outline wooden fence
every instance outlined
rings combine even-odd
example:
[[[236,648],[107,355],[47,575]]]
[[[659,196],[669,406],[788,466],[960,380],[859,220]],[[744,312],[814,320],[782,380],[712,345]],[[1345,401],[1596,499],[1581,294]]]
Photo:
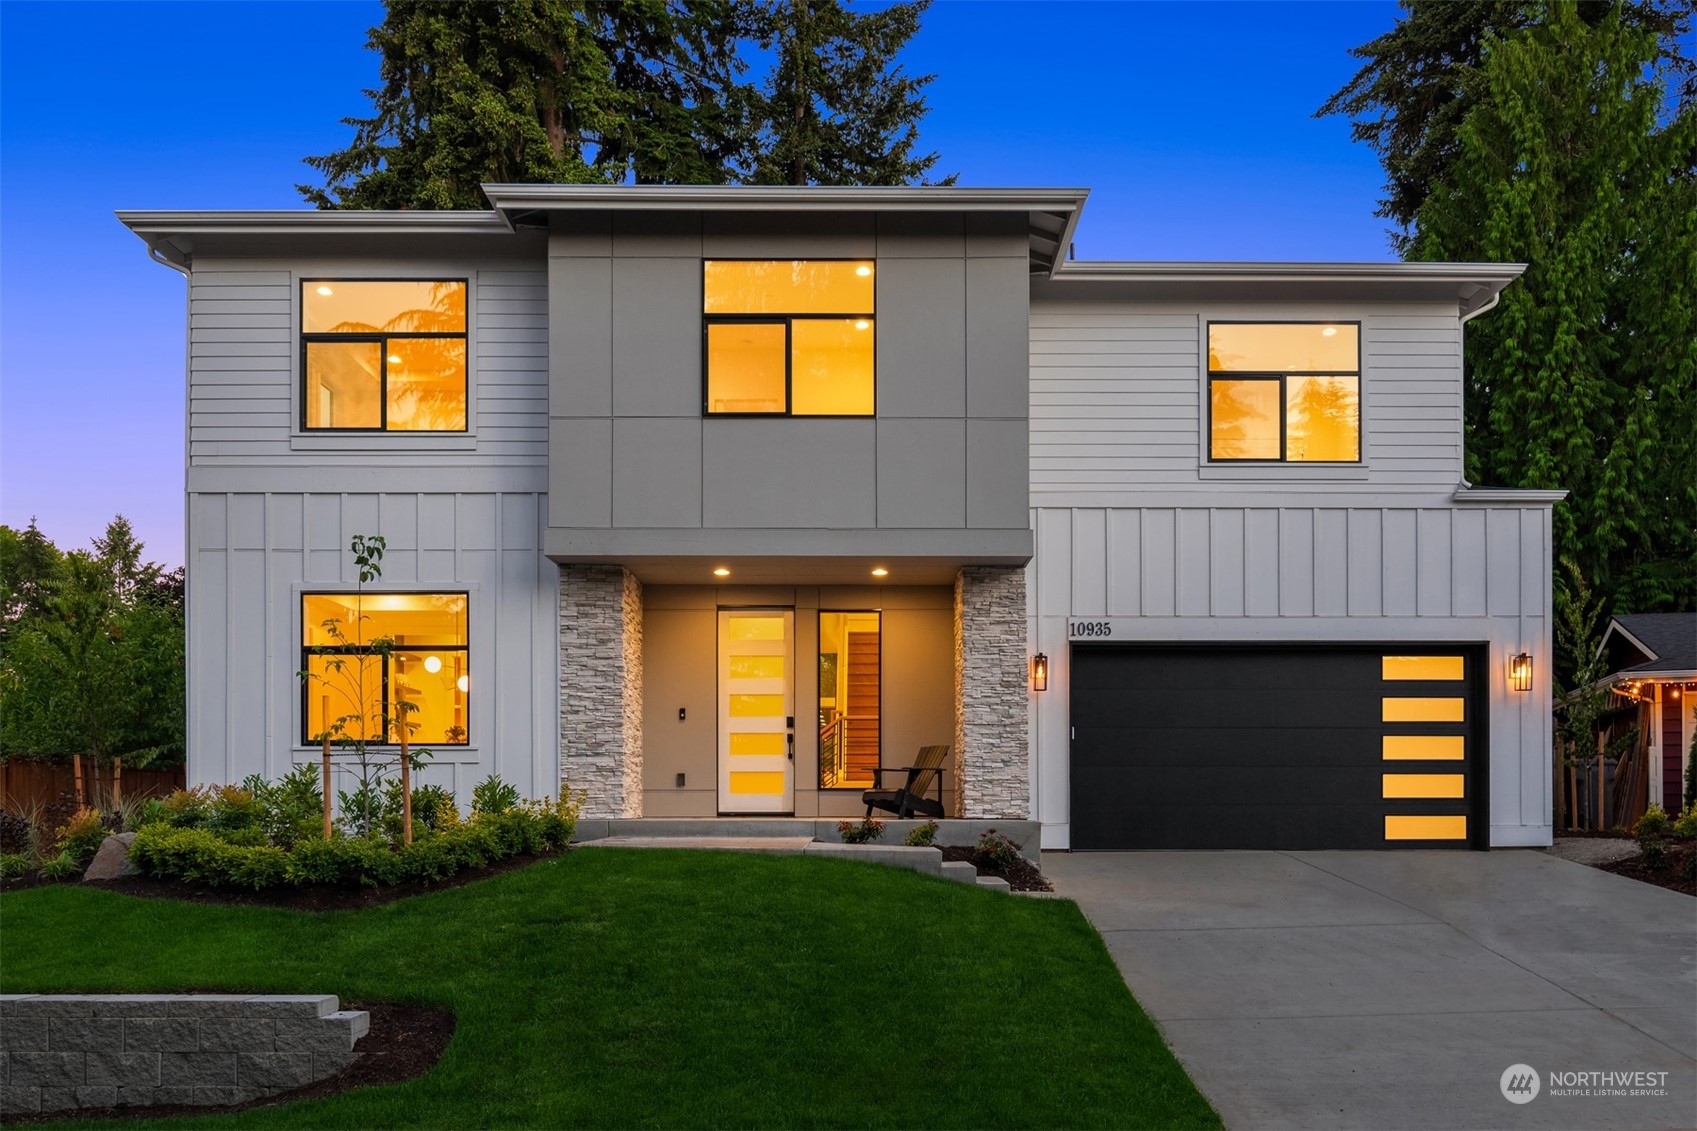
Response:
[[[0,807],[14,810],[55,804],[64,793],[76,794],[76,775],[72,765],[19,761],[0,762]],[[154,770],[124,768],[122,775],[122,792],[124,797],[162,796],[186,785],[185,767]],[[109,798],[111,790],[111,770],[106,768],[100,773],[99,787],[102,800]],[[86,775],[82,786],[85,800],[93,799],[96,786],[91,775]]]

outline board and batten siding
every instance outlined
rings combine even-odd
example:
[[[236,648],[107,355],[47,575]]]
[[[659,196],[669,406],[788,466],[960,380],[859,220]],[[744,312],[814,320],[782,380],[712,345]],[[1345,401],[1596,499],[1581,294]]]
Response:
[[[1462,477],[1461,328],[1454,308],[1245,307],[1161,308],[1144,304],[1034,301],[1031,310],[1031,488],[1033,505],[1068,505],[1085,500],[1111,505],[1130,493],[1231,481],[1234,491],[1262,492],[1300,481],[1314,487],[1325,484],[1345,493],[1458,486]],[[1360,467],[1291,466],[1277,469],[1205,464],[1206,385],[1204,327],[1209,320],[1359,321],[1361,325],[1364,460]]]
[[[358,573],[346,546],[354,534],[381,534],[388,543],[380,580],[365,587],[376,592],[468,592],[469,747],[438,747],[420,781],[446,786],[468,805],[472,786],[494,772],[531,797],[558,794],[557,568],[539,552],[545,499],[536,493],[202,493],[190,495],[191,561],[188,596],[189,728],[188,775],[192,783],[235,783],[254,772],[273,779],[301,762],[317,761],[319,751],[301,743],[301,595],[307,591],[353,591]]]
[[[558,793],[558,570],[540,551],[546,508],[548,323],[546,268],[536,258],[408,261],[400,271],[395,260],[198,260],[190,280],[187,548],[188,573],[189,777],[195,783],[233,783],[254,772],[273,778],[318,753],[301,745],[301,592],[353,588],[357,576],[347,546],[354,534],[381,534],[389,545],[377,591],[467,591],[470,658],[469,747],[438,747],[421,781],[444,785],[468,805],[472,785],[496,772],[531,797]],[[300,278],[468,278],[468,432],[464,435],[303,435],[299,425],[299,282]]]
[[[1117,617],[1115,637],[1130,642],[1262,643],[1488,643],[1490,798],[1486,807],[1494,846],[1550,843],[1550,672],[1539,663],[1532,693],[1507,690],[1507,657],[1521,650],[1550,655],[1551,515],[1545,506],[1458,504],[1451,499],[1462,482],[1461,326],[1454,306],[1238,304],[1213,307],[1082,301],[1034,301],[1031,313],[1031,491],[1035,555],[1028,572],[1029,642],[1050,658],[1050,689],[1034,695],[1031,726],[1034,815],[1044,822],[1043,847],[1069,846],[1069,620]],[[1213,320],[1361,322],[1363,459],[1359,466],[1207,464],[1205,324]]]

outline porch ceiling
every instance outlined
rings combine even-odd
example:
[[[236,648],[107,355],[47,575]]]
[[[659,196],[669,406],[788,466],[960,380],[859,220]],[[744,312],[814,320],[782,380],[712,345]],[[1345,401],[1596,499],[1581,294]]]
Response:
[[[943,585],[952,584],[960,568],[967,563],[955,558],[935,557],[907,558],[835,558],[731,556],[723,558],[633,557],[619,561],[645,584],[656,585]],[[874,568],[887,568],[888,575],[880,577],[871,574]],[[729,576],[714,576],[715,568],[728,568]]]

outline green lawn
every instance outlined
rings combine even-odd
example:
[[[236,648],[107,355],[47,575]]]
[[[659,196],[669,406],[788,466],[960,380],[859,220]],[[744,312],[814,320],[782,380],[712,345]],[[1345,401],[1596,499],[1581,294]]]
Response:
[[[199,990],[338,993],[343,999],[425,1003],[454,1010],[459,1027],[440,1064],[420,1080],[216,1119],[220,1126],[385,1127],[897,1126],[902,1127],[1219,1127],[1219,1123],[1127,990],[1099,938],[1070,902],[1012,898],[898,870],[834,860],[727,853],[589,849],[471,885],[361,911],[322,915],[135,899],[69,885],[0,895],[0,990],[7,992],[161,992]]]

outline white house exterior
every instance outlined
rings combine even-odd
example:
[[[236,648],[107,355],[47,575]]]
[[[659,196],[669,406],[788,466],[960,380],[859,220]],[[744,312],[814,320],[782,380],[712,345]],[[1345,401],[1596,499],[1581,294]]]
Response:
[[[317,758],[316,737],[343,709],[322,669],[322,616],[356,608],[352,536],[381,534],[388,553],[357,607],[399,643],[370,694],[419,696],[426,775],[460,794],[493,772],[532,796],[584,788],[592,816],[858,815],[875,770],[907,766],[920,746],[949,745],[942,796],[949,817],[1041,821],[1043,848],[1507,846],[1550,843],[1551,493],[1474,488],[1462,481],[1462,333],[1521,271],[1517,265],[1082,263],[1063,258],[1086,194],[1077,190],[486,186],[493,210],[479,213],[125,212],[120,218],[189,281],[188,420],[189,777],[219,783]]]

